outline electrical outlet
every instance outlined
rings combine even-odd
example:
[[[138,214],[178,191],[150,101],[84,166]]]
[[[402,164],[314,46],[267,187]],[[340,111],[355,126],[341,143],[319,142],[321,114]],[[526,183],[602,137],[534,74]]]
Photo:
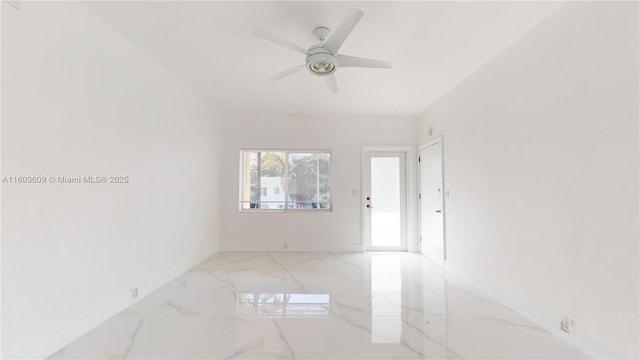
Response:
[[[567,316],[564,316],[562,320],[560,325],[561,329],[562,330],[567,333],[571,333],[572,328],[575,324],[574,321]]]
[[[288,243],[286,242],[284,242],[283,247],[283,249],[287,250],[288,248]]]
[[[138,296],[138,289],[137,287],[133,287],[131,288],[130,289],[131,299],[136,299]]]

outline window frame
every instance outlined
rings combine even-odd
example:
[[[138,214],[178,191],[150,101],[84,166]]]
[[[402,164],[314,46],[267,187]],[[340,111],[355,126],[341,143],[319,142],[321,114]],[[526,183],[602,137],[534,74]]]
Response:
[[[329,213],[333,212],[334,203],[333,200],[333,152],[329,149],[316,149],[258,148],[242,148],[239,152],[239,177],[238,182],[239,186],[239,190],[238,194],[239,198],[238,204],[239,212],[248,213],[302,213],[306,212],[321,213]],[[243,185],[245,172],[244,165],[244,154],[248,152],[259,152],[264,153],[268,152],[285,153],[284,170],[284,181],[282,190],[285,198],[283,209],[243,208],[243,193]],[[316,154],[325,154],[329,155],[329,208],[288,208],[289,202],[288,196],[289,196],[289,153]]]

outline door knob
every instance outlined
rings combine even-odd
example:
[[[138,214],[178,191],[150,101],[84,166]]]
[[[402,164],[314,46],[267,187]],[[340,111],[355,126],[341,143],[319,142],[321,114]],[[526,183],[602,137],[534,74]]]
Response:
[[[369,195],[366,199],[366,200],[370,200],[370,196]]]
[[[436,213],[441,213],[441,210],[436,210]]]
[[[367,204],[366,207],[369,208],[374,208],[369,204]]]

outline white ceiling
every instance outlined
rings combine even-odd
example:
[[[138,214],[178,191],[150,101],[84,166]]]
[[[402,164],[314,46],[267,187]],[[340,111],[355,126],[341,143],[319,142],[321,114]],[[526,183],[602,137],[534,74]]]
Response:
[[[227,111],[351,115],[416,115],[422,112],[433,102],[561,6],[561,2],[329,2],[322,1],[280,2],[227,2],[205,1],[186,2],[125,1],[85,3],[91,10],[216,106]],[[289,40],[306,48],[318,41],[311,35],[314,28],[321,25],[334,29],[354,6],[366,13],[339,51],[344,54],[394,62],[393,69],[342,68],[336,72],[340,94],[330,94],[323,80],[304,70],[276,82],[267,81],[268,77],[292,67],[304,64],[304,55],[252,35],[251,30],[256,27]]]

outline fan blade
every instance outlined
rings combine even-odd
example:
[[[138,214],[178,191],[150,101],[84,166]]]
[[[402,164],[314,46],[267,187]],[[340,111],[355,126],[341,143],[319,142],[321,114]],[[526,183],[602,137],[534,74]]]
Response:
[[[323,45],[323,47],[331,52],[331,53],[336,54],[348,36],[364,14],[361,10],[356,9],[352,9],[347,16],[337,28],[336,28]]]
[[[287,70],[281,73],[275,75],[269,78],[270,81],[275,81],[295,73],[301,70],[306,67],[306,65],[302,65]]]
[[[343,55],[339,54],[338,57],[340,67],[358,67],[381,68],[392,68],[393,64],[390,62],[369,59]]]
[[[334,74],[330,74],[332,75],[324,76],[325,80],[326,83],[332,93],[338,93],[338,87],[336,79]]]
[[[264,31],[256,28],[251,32],[255,35],[275,43],[291,49],[297,51],[306,55],[307,54],[307,50],[298,45],[274,35]]]

